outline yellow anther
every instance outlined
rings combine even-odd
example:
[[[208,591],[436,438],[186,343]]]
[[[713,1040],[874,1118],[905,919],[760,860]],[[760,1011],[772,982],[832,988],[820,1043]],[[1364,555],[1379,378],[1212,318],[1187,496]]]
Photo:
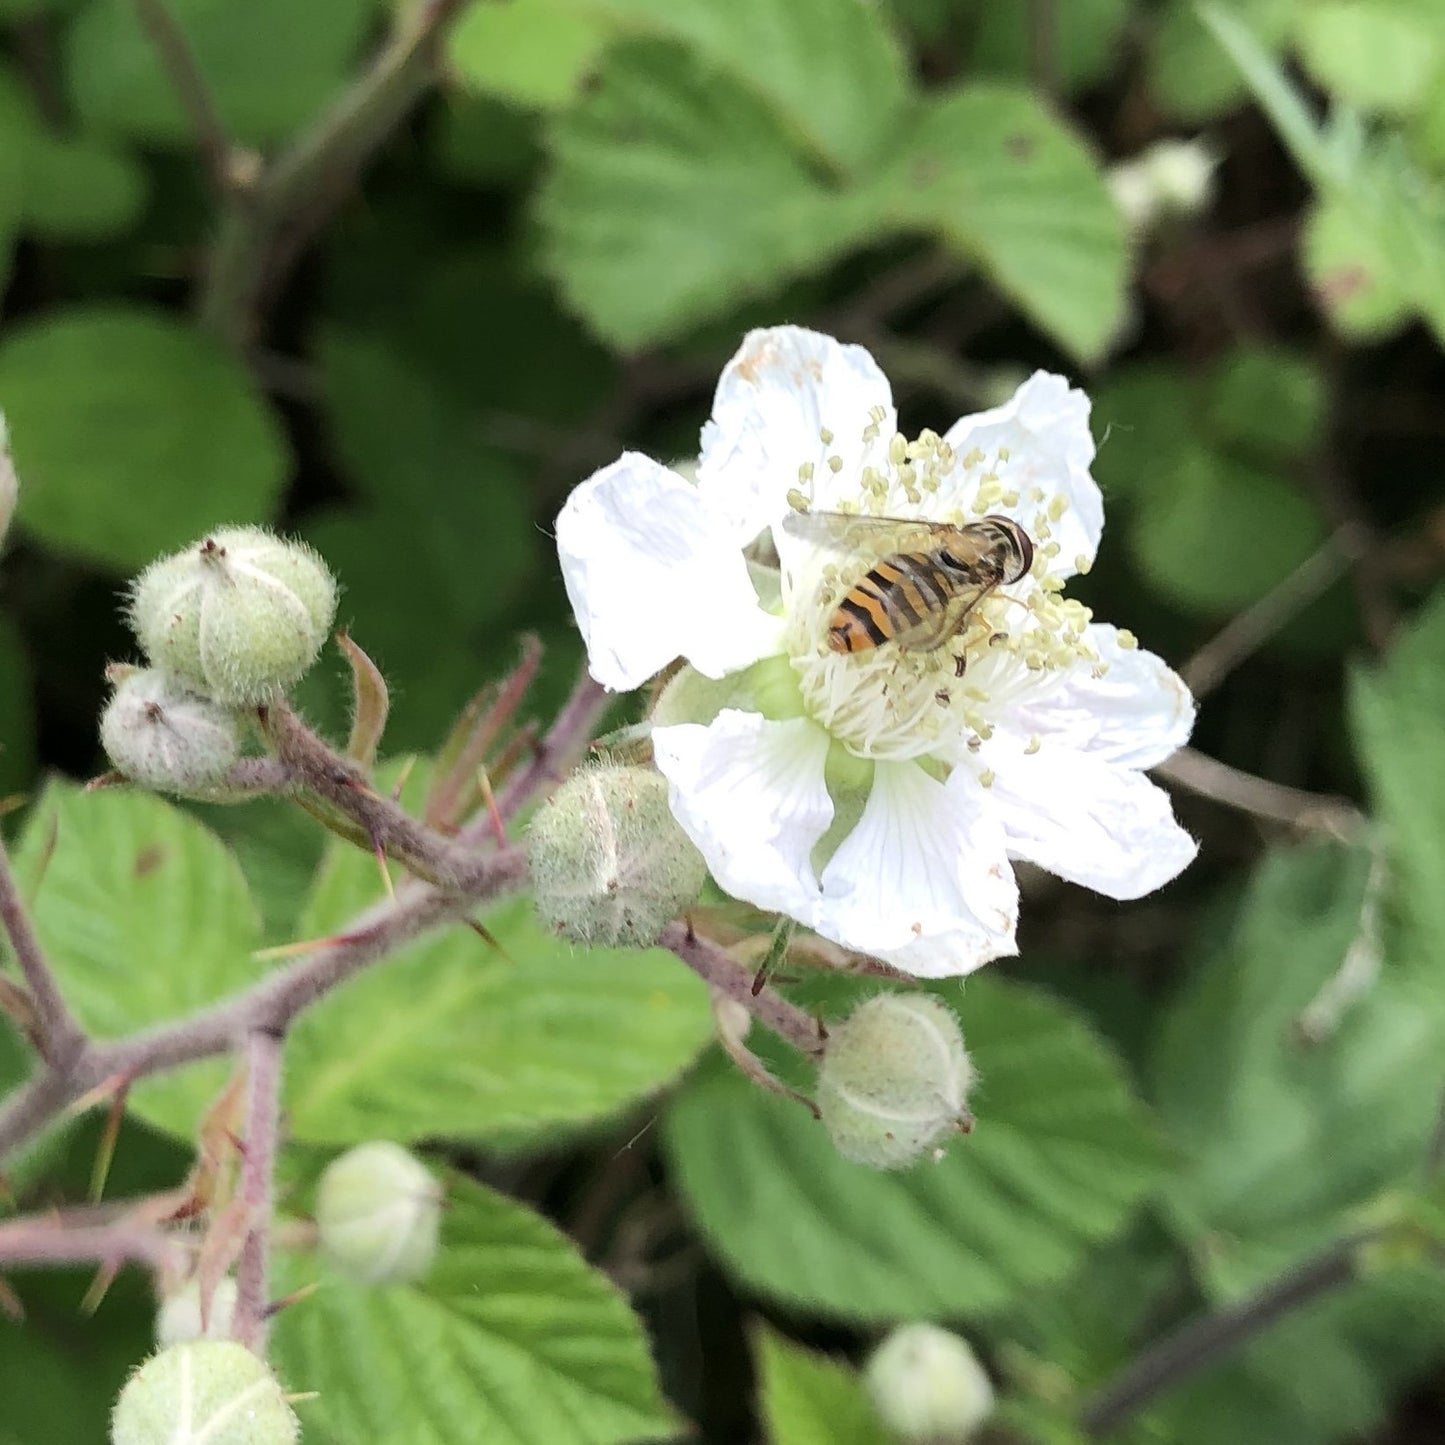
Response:
[[[1056,522],[1060,520],[1068,509],[1069,505],[1069,500],[1063,493],[1057,493],[1048,504],[1048,516],[1051,521]]]
[[[1075,571],[1080,575],[1087,575],[1090,571],[1092,567],[1092,560],[1085,554],[1080,553],[1075,557]]]
[[[837,455],[832,455],[827,458],[827,464],[831,472],[835,474],[839,473],[843,467],[843,459]]]
[[[821,443],[825,446],[830,446],[834,438],[834,433],[826,427],[820,429],[819,435]]]
[[[896,433],[891,439],[889,445],[889,460],[895,466],[901,465],[906,459],[908,454],[908,441],[901,433]]]
[[[991,788],[996,780],[996,773],[991,769],[985,769],[979,775],[979,782],[982,787],[987,788]]]
[[[799,512],[807,512],[810,502],[803,492],[796,488],[790,488],[787,494],[787,500],[791,508]]]
[[[1034,755],[1041,749],[1042,743],[1040,736],[1036,733],[1031,735],[1027,745],[1024,750],[1025,755]]]
[[[813,480],[814,470],[814,465],[811,461],[800,464],[798,471],[798,475],[800,482],[809,483]]]
[[[1118,629],[1116,637],[1119,648],[1126,650],[1133,650],[1138,648],[1138,639],[1129,629]]]

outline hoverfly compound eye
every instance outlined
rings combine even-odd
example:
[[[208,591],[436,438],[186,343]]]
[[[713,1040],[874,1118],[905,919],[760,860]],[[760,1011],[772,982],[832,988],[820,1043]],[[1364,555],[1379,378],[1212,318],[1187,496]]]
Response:
[[[1013,583],[1028,574],[1032,566],[1034,555],[1034,546],[1031,538],[1021,525],[1011,518],[998,515],[991,515],[983,519],[997,528],[1005,545],[1008,555],[1005,560],[1005,569],[1001,580],[1006,584]]]

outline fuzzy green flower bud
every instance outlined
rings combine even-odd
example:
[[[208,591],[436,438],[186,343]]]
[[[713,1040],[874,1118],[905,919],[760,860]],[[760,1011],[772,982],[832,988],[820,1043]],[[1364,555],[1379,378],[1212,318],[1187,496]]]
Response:
[[[177,681],[156,669],[118,669],[119,681],[100,721],[101,744],[116,769],[134,782],[156,790],[191,797],[209,797],[241,755],[241,739],[237,719],[231,711],[188,690]]]
[[[4,538],[15,510],[18,498],[18,479],[9,447],[8,428],[3,413],[0,413],[0,541]]]
[[[846,1021],[832,1026],[817,1078],[816,1100],[823,1122],[840,1153],[855,1162],[879,1169],[905,1168],[950,1133],[972,1124],[964,1102],[974,1074],[955,1015],[939,999],[927,994],[885,993],[862,1002]]]
[[[314,664],[334,618],[337,598],[336,582],[320,557],[303,543],[285,540],[259,528],[229,528],[216,531],[187,550],[153,563],[135,582],[129,609],[130,622],[149,660],[215,701],[234,706],[253,706],[276,700]]]
[[[112,1413],[111,1445],[250,1445],[295,1445],[300,1438],[299,1422],[286,1400],[281,1387],[264,1362],[239,1343],[207,1340],[176,1344],[151,1357],[129,1378]]]
[[[356,1146],[334,1160],[323,1173],[317,1191],[316,1217],[321,1247],[338,1269],[352,1279],[367,1284],[401,1284],[424,1276],[437,1252],[443,1190],[422,1163],[400,1145],[385,1141],[373,1141]]]
[[[963,1445],[993,1412],[994,1394],[991,1382],[966,1341],[946,1330],[924,1323],[899,1326],[876,1349],[865,1368],[865,1384],[881,1420],[906,1445]]]
[[[162,1348],[195,1340],[228,1340],[231,1336],[238,1294],[237,1282],[232,1278],[224,1277],[216,1285],[203,1321],[200,1282],[194,1279],[187,1281],[162,1301],[158,1310],[155,1327],[157,1345]]]
[[[577,944],[603,946],[650,946],[666,925],[697,899],[706,879],[706,863],[670,813],[667,781],[649,768],[600,765],[577,771],[537,813],[529,834],[530,861],[537,912],[545,924]]]

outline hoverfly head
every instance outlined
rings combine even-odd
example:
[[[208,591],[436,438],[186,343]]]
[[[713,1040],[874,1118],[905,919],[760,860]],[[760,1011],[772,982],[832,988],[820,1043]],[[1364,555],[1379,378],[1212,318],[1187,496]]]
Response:
[[[982,520],[994,528],[999,538],[1000,547],[1001,581],[1005,584],[1013,583],[1028,574],[1032,566],[1034,555],[1034,545],[1027,531],[1014,519],[1001,515],[989,515]]]

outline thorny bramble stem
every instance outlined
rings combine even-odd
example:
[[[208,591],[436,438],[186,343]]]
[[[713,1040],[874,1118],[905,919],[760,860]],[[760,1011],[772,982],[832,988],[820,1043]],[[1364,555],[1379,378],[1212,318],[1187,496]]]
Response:
[[[260,710],[262,725],[281,763],[300,788],[316,796],[355,822],[365,836],[416,875],[447,891],[469,892],[474,881],[485,876],[490,862],[461,840],[448,838],[414,818],[392,799],[375,791],[361,769],[334,751],[299,719],[286,703],[279,703]]]
[[[1373,1236],[1366,1234],[1343,1238],[1266,1284],[1253,1295],[1189,1322],[1144,1351],[1129,1364],[1088,1403],[1081,1415],[1081,1425],[1090,1438],[1103,1439],[1114,1433],[1154,1399],[1209,1368],[1286,1315],[1358,1277],[1360,1250]]]
[[[237,1267],[237,1300],[233,1337],[257,1354],[264,1354],[269,1302],[269,1258],[275,1163],[279,1133],[283,1032],[257,1028],[246,1035],[245,1049],[247,1071],[246,1126],[240,1188],[249,1224]]]
[[[165,0],[134,0],[136,11],[169,76],[194,132],[213,188],[217,195],[224,198],[236,188],[236,173],[233,167],[239,153],[227,133],[210,86],[197,61],[186,35]]]
[[[519,888],[526,879],[526,858],[521,849],[509,848],[488,857],[477,869],[465,893],[448,893],[428,887],[402,902],[379,904],[362,914],[346,931],[290,967],[276,972],[247,992],[203,1010],[189,1018],[110,1043],[90,1043],[63,1069],[42,1072],[0,1108],[0,1158],[45,1127],[64,1108],[114,1078],[136,1079],[189,1062],[233,1051],[251,1030],[284,1031],[295,1016],[366,967],[394,953],[428,931],[464,918],[477,906]]]
[[[34,1016],[37,1047],[43,1061],[52,1069],[65,1067],[85,1045],[85,1034],[61,994],[53,972],[37,937],[17,885],[8,854],[0,842],[0,924],[9,940],[29,990]]]
[[[719,945],[697,934],[686,921],[677,921],[667,926],[659,940],[659,945],[671,951],[715,990],[743,1005],[769,1029],[806,1055],[816,1055],[821,1051],[826,1035],[815,1018],[766,987],[754,995],[754,970],[734,958]]]
[[[466,0],[423,0],[419,5],[404,8],[393,35],[371,65],[318,121],[266,169],[244,195],[234,196],[224,211],[199,306],[201,324],[229,345],[244,351],[255,341],[266,296],[278,289],[305,248],[352,187],[371,155],[388,137],[433,81],[437,43]]]
[[[70,1223],[62,1215],[31,1215],[0,1223],[0,1267],[23,1265],[67,1265],[97,1261],[109,1265],[133,1260],[159,1271],[178,1266],[185,1253],[185,1246],[154,1225],[115,1220],[95,1223]]]
[[[423,818],[433,826],[457,826],[467,808],[467,800],[476,794],[478,775],[504,727],[513,719],[538,670],[542,654],[541,642],[534,634],[523,638],[523,655],[517,666],[499,685],[473,700],[463,714],[454,748],[445,748]]]
[[[1153,769],[1154,774],[1202,796],[1266,820],[1307,832],[1322,832],[1341,839],[1357,838],[1367,820],[1347,799],[1304,791],[1246,773],[1187,746]]]
[[[497,808],[504,821],[510,821],[529,800],[549,784],[559,782],[596,732],[597,725],[612,700],[612,696],[583,669],[569,697],[550,729],[534,750],[531,761],[519,769],[497,795]],[[482,815],[459,834],[459,841],[474,843],[489,835],[490,820]]]

